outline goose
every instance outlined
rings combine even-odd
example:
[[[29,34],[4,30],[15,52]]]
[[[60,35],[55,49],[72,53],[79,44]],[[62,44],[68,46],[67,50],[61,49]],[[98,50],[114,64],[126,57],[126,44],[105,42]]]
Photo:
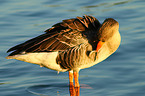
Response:
[[[88,68],[104,60],[112,54],[117,50],[119,46],[121,41],[121,37],[119,31],[119,23],[115,20],[113,18],[109,18],[105,19],[103,23],[101,24],[95,17],[86,15],[85,16],[62,20],[62,22],[55,24],[50,28],[45,31],[46,32],[21,44],[19,44],[9,49],[7,52],[12,52],[5,58],[10,59],[14,59],[26,62],[40,65],[41,67],[45,67],[49,69],[58,71],[59,72],[64,72],[68,71],[69,73],[69,83],[72,84],[74,83],[75,87],[80,87],[79,80],[78,81],[79,75],[79,71],[82,69]]]

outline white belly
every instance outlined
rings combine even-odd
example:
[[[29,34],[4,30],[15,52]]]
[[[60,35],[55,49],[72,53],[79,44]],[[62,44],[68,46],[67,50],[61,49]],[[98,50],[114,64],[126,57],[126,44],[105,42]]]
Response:
[[[56,63],[56,59],[58,54],[58,52],[40,52],[38,53],[30,53],[19,55],[9,56],[5,58],[10,59],[15,59],[26,62],[40,65],[41,67],[45,67],[50,69],[58,71],[62,71],[63,72],[68,70],[66,69],[62,69],[59,64]]]

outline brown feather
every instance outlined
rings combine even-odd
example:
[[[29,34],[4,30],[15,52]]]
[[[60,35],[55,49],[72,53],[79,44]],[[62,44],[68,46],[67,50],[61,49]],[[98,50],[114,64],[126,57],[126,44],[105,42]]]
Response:
[[[17,55],[15,54],[20,54],[23,52],[27,53],[28,52],[39,52],[48,51],[46,52],[54,51],[58,51],[65,50],[72,47],[76,46],[83,43],[87,43],[92,45],[92,47],[97,46],[95,45],[94,44],[94,37],[96,38],[95,40],[97,40],[96,36],[95,36],[99,29],[101,24],[99,22],[97,19],[91,16],[88,16],[86,15],[82,17],[79,17],[71,19],[63,20],[63,21],[52,26],[52,28],[46,30],[45,33],[37,37],[31,39],[23,43],[13,47],[8,50],[7,52],[14,51],[8,56]]]

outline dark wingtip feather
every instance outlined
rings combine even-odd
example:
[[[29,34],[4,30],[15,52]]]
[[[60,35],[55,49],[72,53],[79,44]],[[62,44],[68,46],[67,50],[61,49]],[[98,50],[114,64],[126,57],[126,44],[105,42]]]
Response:
[[[7,53],[17,49],[19,49],[17,48],[21,45],[17,45],[13,47],[9,49],[8,49]]]
[[[14,49],[14,47],[13,47],[9,49],[8,48],[7,53],[13,51]]]
[[[7,50],[7,53],[13,51],[13,48],[11,48]]]

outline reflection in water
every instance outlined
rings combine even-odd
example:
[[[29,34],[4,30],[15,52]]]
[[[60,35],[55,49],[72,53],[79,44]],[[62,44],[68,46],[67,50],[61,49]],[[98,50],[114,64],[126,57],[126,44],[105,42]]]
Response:
[[[74,88],[73,83],[72,86],[67,87],[69,86],[63,86],[66,84],[52,84],[50,85],[35,85],[27,88],[26,90],[31,93],[39,96],[61,96],[65,95],[69,96],[69,92],[70,93],[70,96],[79,96],[79,89],[81,88],[77,87],[79,88]],[[68,90],[68,87],[70,92],[67,91],[65,90]]]
[[[71,82],[69,86],[69,88],[70,96],[80,96],[80,87],[74,87],[73,83]]]
[[[79,81],[78,82],[79,73],[77,72],[73,72],[69,71],[69,83],[70,85],[69,86],[70,96],[79,96],[79,92],[80,88]],[[73,82],[73,78],[75,82],[74,81],[75,85],[75,87],[73,83]]]
[[[79,95],[80,93],[80,87],[76,87],[76,89],[73,84],[68,87],[69,86],[63,86],[64,84],[63,85],[59,85],[58,83],[58,85],[54,84],[55,85],[38,85],[32,86],[27,88],[26,90],[31,93],[39,96],[60,96],[68,94],[67,96],[68,96],[70,92],[70,96],[81,96]],[[69,92],[65,90],[68,90],[69,87]]]
[[[88,85],[84,84],[81,84],[81,87],[75,87],[72,82],[69,86],[66,86],[66,83],[54,83],[56,84],[42,85],[34,85],[27,88],[26,87],[26,91],[27,91],[32,94],[34,94],[40,96],[70,96],[68,95],[73,96],[81,96],[80,92],[80,88],[82,93],[88,92],[89,89],[89,92],[93,90],[95,91],[93,88]]]

